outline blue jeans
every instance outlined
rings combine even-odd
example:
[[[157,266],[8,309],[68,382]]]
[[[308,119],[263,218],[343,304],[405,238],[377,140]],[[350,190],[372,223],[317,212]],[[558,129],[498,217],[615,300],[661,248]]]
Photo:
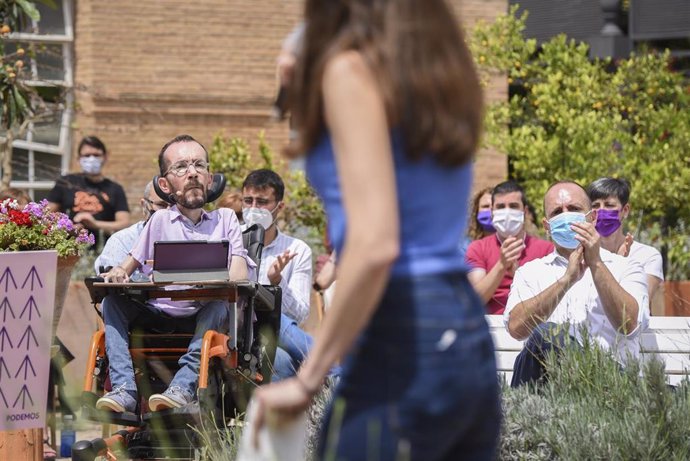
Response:
[[[559,353],[569,344],[573,345],[577,345],[576,340],[570,336],[566,327],[550,322],[546,322],[538,325],[531,333],[522,350],[516,358],[514,366],[514,371],[511,382],[511,387],[518,387],[525,384],[534,383],[538,384],[544,382],[546,378],[546,374],[545,363],[547,354],[552,352]]]
[[[282,313],[278,341],[278,346],[274,363],[274,372],[272,380],[277,381],[294,376],[311,349],[313,344],[313,338],[307,333],[300,328],[295,320]]]
[[[178,386],[195,397],[200,363],[200,352],[203,335],[209,330],[226,331],[228,319],[228,303],[224,301],[209,301],[195,315],[188,317],[170,317],[152,306],[135,302],[123,296],[110,295],[105,297],[101,305],[105,327],[105,343],[109,364],[110,378],[113,389],[124,385],[124,389],[136,395],[137,390],[131,356],[129,352],[128,333],[134,321],[139,326],[161,332],[185,332],[194,333],[186,353],[177,361],[180,367],[168,386]]]
[[[300,328],[295,320],[285,314],[281,314],[281,321],[276,354],[273,365],[274,369],[272,381],[278,381],[295,376],[301,365],[313,346],[313,337]],[[329,373],[332,375],[340,375],[340,366],[334,366]]]
[[[484,316],[484,306],[463,274],[395,278],[391,280],[371,321],[357,341],[345,363],[334,401],[325,418],[320,440],[319,459],[358,460],[373,459],[382,461],[402,459],[427,461],[468,459],[475,460],[490,460],[495,458],[501,418],[498,382],[493,345]]]

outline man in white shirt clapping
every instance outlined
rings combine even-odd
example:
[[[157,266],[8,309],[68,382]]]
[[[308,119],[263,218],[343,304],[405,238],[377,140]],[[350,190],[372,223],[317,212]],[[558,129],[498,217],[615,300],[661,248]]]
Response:
[[[596,215],[585,190],[575,182],[561,181],[553,185],[547,190],[544,200],[545,217],[543,223],[555,246],[554,253],[527,263],[516,271],[504,315],[505,324],[511,336],[521,340],[527,339],[525,347],[516,360],[511,385],[516,386],[529,382],[539,381],[544,375],[544,358],[547,351],[562,348],[569,335],[581,343],[583,328],[593,341],[610,350],[621,364],[629,357],[639,355],[639,335],[647,326],[649,315],[649,305],[645,273],[639,264],[601,248],[601,238],[595,227]]]

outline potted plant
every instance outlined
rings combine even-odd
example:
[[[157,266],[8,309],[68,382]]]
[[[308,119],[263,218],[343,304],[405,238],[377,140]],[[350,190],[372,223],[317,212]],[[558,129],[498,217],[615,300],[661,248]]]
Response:
[[[72,269],[83,252],[90,246],[94,244],[94,236],[85,229],[78,229],[66,214],[49,210],[47,199],[38,203],[30,202],[22,207],[15,199],[7,199],[0,204],[0,252],[21,251],[56,250],[58,256],[58,260],[53,327],[53,336],[55,333],[66,294]]]
[[[2,328],[0,332],[3,336],[2,365],[6,374],[12,360],[7,345],[13,348],[11,336],[13,328],[22,328],[22,322],[31,321],[32,317],[45,317],[45,311],[41,314],[39,308],[51,304],[52,284],[45,284],[46,274],[55,274],[53,324],[43,323],[44,335],[39,326],[35,333],[30,329],[36,325],[30,323],[22,337],[14,335],[15,350],[26,337],[26,364],[24,368],[25,383],[22,392],[30,393],[25,380],[33,375],[32,386],[34,397],[28,397],[31,404],[41,401],[41,396],[35,394],[36,389],[41,389],[41,383],[48,384],[47,375],[41,371],[47,368],[47,359],[43,351],[41,358],[29,367],[30,360],[29,353],[30,346],[47,351],[54,337],[69,283],[71,272],[83,251],[94,243],[94,236],[85,229],[78,229],[66,214],[50,211],[46,199],[38,203],[30,202],[23,206],[15,199],[8,198],[0,203],[0,263],[3,267],[2,275],[4,282]],[[0,433],[0,458],[8,459],[9,454],[16,455],[16,459],[43,459],[43,443],[42,429],[35,426],[22,426],[17,430],[6,430]],[[11,265],[16,274],[17,252],[26,252],[26,259],[21,263],[32,267],[24,281],[12,275]],[[13,301],[9,291],[16,293],[18,289],[27,288],[30,283],[29,299],[23,309]],[[20,377],[21,365],[13,375],[4,376],[3,389],[8,394],[8,378]],[[49,287],[47,297],[34,290],[34,284]],[[14,404],[11,412],[7,405],[3,408],[4,418],[18,417],[10,413],[17,411]],[[53,263],[57,259],[57,270],[46,266],[46,260]],[[25,394],[19,409],[23,410],[27,398]],[[40,407],[45,408],[45,403],[36,403]],[[37,417],[41,425],[45,418]],[[35,416],[39,413],[24,413]],[[38,304],[33,300],[37,295]],[[49,314],[44,322],[49,322]]]

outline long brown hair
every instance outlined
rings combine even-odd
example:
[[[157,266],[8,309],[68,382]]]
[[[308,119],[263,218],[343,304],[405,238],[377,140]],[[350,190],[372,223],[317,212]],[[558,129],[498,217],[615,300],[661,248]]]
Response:
[[[326,64],[330,58],[346,50],[358,50],[378,80],[387,111],[389,126],[400,129],[410,158],[418,159],[427,154],[433,155],[441,164],[453,166],[463,164],[472,158],[480,138],[482,111],[482,96],[479,81],[459,23],[444,0],[306,0],[305,9],[306,27],[302,52],[299,59],[291,92],[291,105],[295,126],[299,132],[299,141],[288,153],[306,152],[316,145],[325,128],[321,82]]]
[[[493,187],[487,187],[480,190],[473,196],[470,211],[468,215],[469,222],[467,234],[471,240],[477,240],[482,238],[488,234],[486,233],[477,219],[477,214],[479,210],[479,203],[482,197],[487,194],[491,195],[493,191]]]

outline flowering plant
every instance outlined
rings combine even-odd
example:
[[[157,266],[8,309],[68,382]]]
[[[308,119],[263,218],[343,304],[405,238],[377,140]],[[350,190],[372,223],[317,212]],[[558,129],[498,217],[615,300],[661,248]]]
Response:
[[[63,213],[50,211],[47,199],[38,203],[30,202],[22,208],[15,199],[7,199],[0,204],[0,251],[56,250],[59,257],[76,256],[80,255],[85,249],[94,244],[94,236],[85,229],[77,229],[68,216]]]

